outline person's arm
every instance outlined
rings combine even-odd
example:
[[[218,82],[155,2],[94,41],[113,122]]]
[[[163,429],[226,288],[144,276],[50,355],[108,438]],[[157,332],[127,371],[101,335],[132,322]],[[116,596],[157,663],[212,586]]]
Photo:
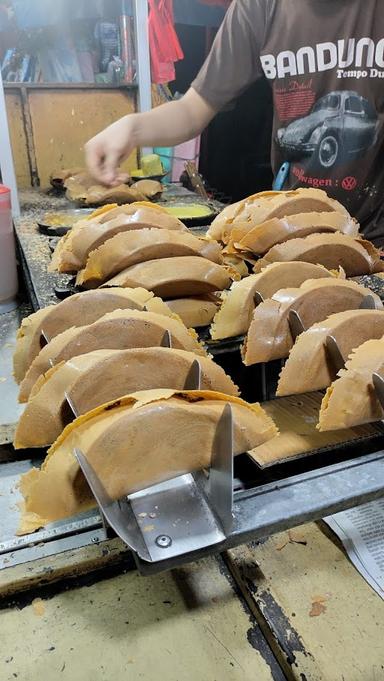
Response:
[[[107,128],[87,143],[85,150],[88,169],[97,180],[104,184],[116,184],[119,180],[118,167],[122,161],[128,157],[135,147],[146,146],[172,146],[192,138],[201,132],[219,110],[243,91],[262,74],[260,62],[260,47],[263,43],[266,24],[266,13],[271,0],[234,0],[228,11],[216,36],[211,50],[203,66],[188,92],[179,100],[162,105],[148,112],[128,115]]]
[[[190,139],[201,133],[215,115],[216,111],[209,103],[191,87],[181,99],[164,104],[144,113],[129,114],[114,123],[90,140],[85,147],[86,163],[91,174],[103,184],[110,185],[119,181],[118,167],[122,161],[128,157],[135,147],[148,146],[173,146]]]

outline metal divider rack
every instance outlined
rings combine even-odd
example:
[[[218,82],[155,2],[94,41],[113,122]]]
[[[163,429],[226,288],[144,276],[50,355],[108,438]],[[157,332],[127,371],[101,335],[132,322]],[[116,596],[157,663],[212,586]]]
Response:
[[[99,511],[56,523],[31,535],[16,538],[11,536],[0,544],[0,568],[64,550],[73,545],[83,545],[92,541],[102,541],[113,533],[118,535],[132,551],[137,566],[143,574],[162,571],[208,554],[216,553],[251,540],[257,539],[377,498],[384,494],[384,430],[379,423],[369,438],[327,448],[328,459],[332,454],[333,464],[326,463],[322,451],[315,451],[302,458],[261,470],[245,453],[233,459],[232,436],[232,413],[229,403],[224,409],[214,438],[211,471],[183,475],[147,488],[116,501],[109,499],[100,481],[80,450],[74,453],[98,503]],[[184,389],[198,389],[200,385],[200,367],[197,359],[192,365]],[[384,380],[378,374],[373,378],[379,400],[384,406]],[[334,339],[328,343],[334,361],[341,361],[341,354]],[[76,406],[68,399],[68,421],[76,417]],[[169,347],[171,343],[170,333],[166,333],[161,344]],[[268,364],[262,368],[268,386]],[[299,325],[300,320],[297,316],[293,324]]]

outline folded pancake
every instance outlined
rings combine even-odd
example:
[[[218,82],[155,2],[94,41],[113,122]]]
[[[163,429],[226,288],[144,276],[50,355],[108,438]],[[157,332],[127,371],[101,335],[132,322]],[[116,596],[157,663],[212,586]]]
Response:
[[[221,241],[222,239],[224,226],[229,222],[232,222],[237,212],[244,204],[244,199],[233,204],[227,206],[215,217],[207,231],[207,236],[214,240]]]
[[[376,396],[372,380],[372,376],[374,372],[384,377],[384,338],[367,341],[354,350],[346,363],[345,368],[338,373],[338,377],[327,390],[322,402],[319,417],[318,430],[323,431],[336,430],[376,421],[383,419],[384,415],[383,410]]]
[[[235,205],[235,209],[231,211],[229,206],[226,215],[219,214],[208,232],[209,237],[228,243],[233,228],[241,222],[245,229],[251,229],[257,225],[265,222],[274,218],[281,218],[302,213],[325,212],[337,212],[348,216],[348,211],[337,201],[328,197],[324,191],[319,189],[308,189],[300,188],[295,190],[276,192],[262,192],[249,197]]]
[[[116,209],[101,215],[101,220],[83,220],[75,225],[66,235],[60,239],[54,252],[48,270],[73,273],[85,267],[89,253],[98,248],[109,239],[121,232],[146,228],[174,230],[189,232],[182,222],[164,211],[140,203],[132,204],[135,210],[120,212],[115,216],[113,216]]]
[[[86,205],[102,205],[109,202],[115,202],[119,204],[131,203],[135,202],[148,200],[149,197],[138,187],[134,184],[130,186],[123,183],[115,187],[106,188],[102,185],[93,185],[88,189],[83,198]]]
[[[133,215],[139,207],[145,207],[162,212],[166,214],[167,212],[163,207],[146,200],[127,204],[108,203],[96,208],[89,214],[79,220],[75,224],[76,228],[80,227],[85,222],[95,222],[99,224],[103,224],[121,215]]]
[[[72,167],[74,168],[56,170],[51,173],[49,179],[52,186],[62,188],[64,181],[73,176],[85,173],[86,169],[83,167]]]
[[[42,336],[43,330],[47,339],[51,339],[71,327],[85,326],[92,323],[107,313],[119,309],[132,309],[141,310],[145,309],[169,316],[169,309],[161,300],[154,297],[153,293],[141,288],[115,288],[113,289],[97,290],[75,294],[55,305],[51,305],[30,315],[23,320],[17,335],[16,346],[13,360],[14,364],[14,374],[16,381],[20,384],[33,360],[39,353],[45,342]]]
[[[100,224],[104,224],[121,215],[134,215],[139,207],[151,209],[151,211],[155,210],[164,214],[167,215],[168,213],[166,209],[158,204],[155,204],[148,201],[141,201],[130,204],[123,204],[119,205],[115,204],[111,204],[102,206],[97,209],[91,214],[90,219],[100,223]]]
[[[229,291],[222,294],[223,302],[214,319],[211,329],[211,339],[216,340],[237,336],[247,333],[255,306],[255,295],[257,291],[264,299],[269,298],[281,288],[298,287],[307,279],[328,278],[334,275],[323,266],[300,262],[288,262],[286,263],[273,263],[265,268],[258,274],[251,275],[238,282],[234,282]]]
[[[221,246],[216,242],[199,238],[190,233],[180,232],[163,229],[143,229],[129,232],[122,232],[109,239],[101,246],[89,254],[85,268],[78,273],[76,283],[87,288],[95,288],[118,273],[133,265],[155,259],[185,256],[200,256],[217,263],[221,263]]]
[[[76,226],[80,225],[85,221],[90,221],[102,224],[111,220],[120,215],[133,215],[139,206],[145,207],[165,213],[167,213],[166,209],[159,205],[148,201],[143,201],[139,202],[136,202],[132,204],[119,204],[115,203],[105,204],[97,208],[91,213],[77,222]]]
[[[239,274],[227,266],[222,266],[204,258],[195,256],[183,256],[149,261],[135,265],[124,270],[104,284],[103,287],[123,286],[134,287],[138,286],[146,288],[162,298],[170,298],[201,295],[222,290],[229,287],[232,281],[238,279]]]
[[[139,207],[144,207],[159,211],[167,215],[167,211],[161,206],[148,201],[141,201],[128,204],[119,204],[115,203],[105,204],[97,208],[91,213],[77,221],[74,226],[78,229],[85,223],[93,222],[92,223],[104,224],[121,215],[133,215]]]
[[[350,310],[330,315],[323,321],[313,325],[298,337],[281,372],[276,394],[280,396],[309,392],[323,389],[329,386],[336,378],[336,370],[327,352],[326,345],[326,338],[331,335],[336,341],[343,357],[347,359],[353,350],[369,339],[378,339],[384,337],[384,311],[379,309],[375,310],[365,310]]]
[[[157,313],[133,310],[117,310],[105,315],[92,324],[85,326],[69,329],[58,335],[45,346],[31,364],[20,386],[19,399],[21,403],[27,401],[34,385],[41,375],[45,374],[50,367],[78,355],[100,349],[120,349],[154,347],[161,345],[165,332],[169,330],[172,347],[187,350],[199,355],[206,355],[195,334],[192,330],[188,330],[180,320]]]
[[[69,425],[51,448],[40,470],[33,469],[21,478],[20,487],[25,500],[25,507],[19,534],[32,531],[51,521],[70,516],[96,504],[74,457],[74,448],[80,449],[100,479],[108,495],[114,499],[178,475],[210,466],[213,443],[217,425],[227,402],[232,406],[234,429],[234,454],[242,453],[272,438],[278,432],[273,422],[259,405],[250,405],[238,398],[214,392],[196,391],[176,392],[172,390],[152,390],[137,393],[89,412]]]
[[[246,277],[249,275],[249,271],[247,265],[245,261],[246,259],[242,257],[242,255],[227,254],[222,251],[222,260],[224,264],[229,266],[237,272],[240,278]],[[252,265],[254,262],[252,259]]]
[[[279,218],[302,213],[315,212],[339,212],[347,216],[348,212],[342,204],[328,196],[325,191],[320,189],[308,188],[299,188],[295,190],[273,192],[263,192],[250,198],[245,200],[243,208],[236,213],[235,220],[241,221],[246,220],[258,224],[272,218]]]
[[[77,228],[85,222],[90,222],[90,221],[99,223],[105,220],[112,219],[112,216],[116,217],[119,213],[124,213],[128,207],[131,211],[131,213],[135,209],[131,206],[136,206],[139,204],[124,204],[119,206],[115,202],[110,204],[105,204],[95,209],[90,213],[85,216],[79,220],[75,222],[73,226]],[[121,211],[115,215],[115,210]],[[108,213],[111,217],[109,219],[107,216]]]
[[[178,316],[188,328],[198,328],[210,325],[220,305],[220,299],[213,294],[208,295],[167,300],[166,304],[172,312]]]
[[[15,448],[42,447],[50,445],[55,441],[71,418],[65,400],[66,395],[74,407],[77,415],[82,415],[103,404],[140,390],[167,388],[183,390],[193,363],[197,358],[195,354],[187,351],[167,348],[137,348],[125,350],[98,350],[75,357],[52,368],[35,384],[25,409],[19,420],[16,431],[14,444]],[[234,396],[238,395],[238,389],[220,366],[207,357],[199,357],[198,361],[201,369],[201,390],[213,390]]]
[[[155,180],[147,179],[142,179],[135,182],[131,185],[131,189],[137,190],[149,199],[155,198],[162,194],[164,190],[164,185],[160,182]]]
[[[86,169],[82,172],[68,176],[63,182],[63,186],[66,190],[66,197],[70,200],[84,202],[87,195],[88,190],[95,184],[95,180]]]
[[[66,197],[70,200],[79,202],[85,205],[101,205],[107,203],[114,202],[123,204],[148,200],[148,195],[135,185],[129,186],[123,183],[113,187],[106,187],[95,182],[94,178],[87,173],[71,176],[63,182],[66,189]]]
[[[329,269],[335,269],[342,267],[348,277],[384,271],[384,262],[380,260],[379,251],[368,241],[355,238],[345,234],[313,234],[307,237],[290,240],[272,247],[263,258],[257,261],[253,271],[258,272],[264,267],[272,262],[280,261],[303,261],[323,265]]]
[[[91,222],[100,224],[104,224],[119,216],[135,214],[139,207],[146,208],[167,214],[167,210],[158,204],[155,204],[149,201],[139,201],[129,204],[119,204],[115,203],[105,204],[97,208],[91,213],[75,223],[76,229],[82,226],[84,222]]]
[[[312,212],[293,215],[282,218],[274,218],[255,226],[251,230],[242,226],[236,227],[236,222],[231,233],[231,237],[228,247],[235,251],[244,251],[259,255],[263,255],[275,245],[296,238],[302,238],[314,233],[328,233],[340,232],[354,237],[358,235],[359,224],[349,215],[336,212]]]
[[[276,292],[273,296],[256,307],[242,351],[244,364],[249,365],[287,357],[293,345],[293,340],[289,324],[289,314],[291,310],[296,311],[300,317],[305,329],[335,313],[351,309],[358,309],[366,296],[373,295],[377,309],[382,309],[382,304],[380,298],[369,290],[353,281],[332,278],[328,279],[307,280],[298,288],[286,288]]]

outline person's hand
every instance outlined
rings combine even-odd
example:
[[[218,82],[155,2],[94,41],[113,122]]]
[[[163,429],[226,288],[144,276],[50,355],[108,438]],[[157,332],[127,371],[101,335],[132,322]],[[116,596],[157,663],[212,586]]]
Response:
[[[119,173],[118,168],[122,161],[126,159],[135,148],[149,147],[172,147],[194,137],[204,129],[216,113],[215,109],[191,87],[186,94],[180,99],[163,104],[145,112],[129,114],[111,125],[93,138],[85,146],[85,154],[87,166],[90,173],[96,180],[105,185],[116,185],[124,181],[123,176]]]
[[[112,186],[125,182],[129,177],[125,174],[119,173],[119,166],[130,154],[136,146],[134,135],[132,115],[127,115],[109,126],[86,143],[85,148],[85,157],[87,166],[90,173],[94,178],[102,184]]]

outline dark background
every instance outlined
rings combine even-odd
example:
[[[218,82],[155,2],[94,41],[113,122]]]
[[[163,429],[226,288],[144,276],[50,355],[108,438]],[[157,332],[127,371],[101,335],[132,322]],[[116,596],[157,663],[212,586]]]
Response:
[[[208,185],[218,192],[226,201],[236,201],[258,191],[271,188],[273,179],[270,161],[270,154],[272,123],[272,95],[267,79],[261,78],[254,84],[237,100],[216,116],[202,136],[200,163],[199,169]],[[217,27],[195,26],[177,23],[175,27],[186,58],[176,64],[176,81],[170,84],[170,91],[182,93],[186,91],[203,63],[213,41]]]

